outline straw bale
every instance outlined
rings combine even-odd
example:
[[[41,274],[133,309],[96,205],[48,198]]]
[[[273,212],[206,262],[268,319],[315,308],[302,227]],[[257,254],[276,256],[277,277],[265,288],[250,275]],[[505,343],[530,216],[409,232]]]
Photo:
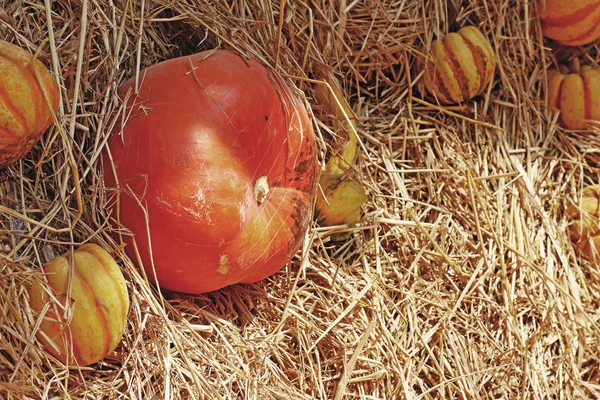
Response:
[[[38,399],[405,399],[587,399],[600,397],[600,269],[595,261],[581,258],[568,239],[565,207],[576,201],[582,188],[600,178],[599,129],[573,133],[560,128],[544,105],[546,68],[575,56],[597,67],[600,63],[599,43],[568,50],[543,39],[534,1],[309,0],[212,0],[72,0],[0,0],[0,37],[37,53],[61,84],[61,104],[56,121],[28,156],[0,173],[0,398]],[[315,82],[330,72],[338,78],[359,121],[360,155],[352,175],[363,183],[369,196],[362,223],[355,228],[313,226],[295,260],[272,277],[253,285],[238,285],[198,296],[156,291],[113,240],[109,220],[110,195],[104,188],[96,166],[118,109],[115,92],[120,82],[156,62],[217,47],[236,50],[269,63],[307,96],[321,143],[321,159],[327,159],[346,139],[331,110],[315,101]],[[91,367],[67,369],[40,349],[35,336],[37,320],[27,305],[26,284],[48,260],[85,242],[95,242],[112,251],[127,278],[132,304],[124,339],[114,353]],[[495,78],[484,94],[461,106],[442,106],[420,92],[418,64],[433,39],[466,25],[477,25],[491,41],[498,60]],[[353,233],[346,243],[333,243],[330,234],[349,229]]]

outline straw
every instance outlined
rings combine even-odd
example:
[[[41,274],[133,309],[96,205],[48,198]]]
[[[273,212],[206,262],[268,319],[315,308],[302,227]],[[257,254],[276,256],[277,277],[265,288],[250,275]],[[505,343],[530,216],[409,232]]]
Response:
[[[39,2],[0,1],[0,37],[37,54],[60,83],[62,99],[56,122],[25,158],[0,173],[0,397],[10,399],[449,399],[587,399],[600,397],[600,274],[597,262],[581,258],[568,238],[565,207],[579,200],[580,189],[600,178],[600,131],[569,132],[556,124],[556,115],[545,108],[546,69],[576,56],[598,68],[600,61],[599,44],[569,49],[543,39],[534,2],[504,1],[427,2],[414,0],[276,1],[267,0],[165,1],[63,0]],[[324,160],[340,149],[345,139],[342,123],[333,118],[335,111],[316,101],[316,81],[324,70],[337,77],[357,118],[359,153],[353,177],[364,184],[369,197],[361,224],[353,228],[313,226],[295,259],[272,277],[251,285],[237,285],[207,294],[192,296],[157,290],[115,242],[109,216],[114,199],[105,189],[97,167],[109,132],[123,113],[114,93],[120,83],[156,62],[213,48],[232,49],[267,62],[305,94],[311,109]],[[88,241],[108,249],[123,268],[132,306],[123,340],[113,354],[90,367],[68,369],[41,350],[35,334],[39,321],[27,304],[26,284],[41,273],[43,263]],[[442,106],[419,90],[421,75],[418,68],[432,40],[466,25],[476,25],[491,41],[499,61],[494,80],[485,93],[460,106]],[[349,229],[353,233],[346,243],[332,243],[330,235]]]

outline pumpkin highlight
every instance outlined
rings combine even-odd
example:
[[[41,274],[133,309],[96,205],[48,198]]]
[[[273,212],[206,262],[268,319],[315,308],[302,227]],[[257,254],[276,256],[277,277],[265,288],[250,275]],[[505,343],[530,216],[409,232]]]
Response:
[[[430,51],[431,57],[426,60],[423,82],[426,90],[443,103],[449,104],[463,102],[472,98],[483,92],[493,77],[496,65],[496,61],[493,49],[489,41],[478,28],[471,26],[461,28],[458,32],[451,32],[443,38],[433,41]]]
[[[49,127],[58,108],[59,98],[58,85],[45,66],[30,53],[13,44],[0,40],[0,169],[17,161],[27,154],[38,140],[44,131]]]
[[[41,312],[49,305],[38,330],[37,337],[47,351],[65,364],[84,366],[92,364],[114,351],[123,335],[129,308],[129,300],[125,280],[120,269],[108,252],[95,244],[86,244],[79,247],[72,255],[68,253],[53,259],[45,265],[43,269],[46,276],[46,282],[34,281],[29,290],[31,308],[37,312]],[[69,278],[71,282],[71,291],[68,297]],[[54,298],[61,304],[55,304]]]

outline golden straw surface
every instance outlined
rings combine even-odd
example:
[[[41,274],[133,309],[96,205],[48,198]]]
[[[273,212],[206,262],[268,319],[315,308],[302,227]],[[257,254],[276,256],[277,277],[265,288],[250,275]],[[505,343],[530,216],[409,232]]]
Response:
[[[579,258],[569,239],[564,208],[578,200],[581,187],[597,182],[600,174],[600,130],[572,132],[560,128],[545,106],[546,69],[552,65],[578,55],[583,63],[599,66],[599,43],[568,50],[542,38],[535,2],[519,1],[324,0],[144,1],[97,0],[49,1],[0,0],[0,37],[37,54],[59,81],[62,103],[56,121],[29,155],[0,173],[0,398],[13,399],[522,399],[587,399],[600,397],[600,269],[596,262]],[[340,149],[346,137],[332,110],[315,101],[315,84],[326,72],[337,76],[358,120],[359,154],[352,175],[364,184],[369,197],[362,221],[345,244],[332,243],[330,236],[348,227],[313,227],[295,261],[267,280],[197,296],[157,292],[111,238],[108,207],[114,203],[113,193],[105,191],[95,167],[121,106],[114,92],[121,82],[158,61],[217,47],[235,50],[266,61],[304,92],[312,110],[324,159]],[[124,339],[113,354],[91,367],[69,370],[40,350],[34,333],[39,323],[27,305],[26,284],[50,258],[90,241],[113,251],[129,283],[131,309]],[[419,90],[421,75],[417,67],[433,39],[467,25],[476,25],[489,38],[497,57],[496,75],[484,94],[462,105],[443,106]]]

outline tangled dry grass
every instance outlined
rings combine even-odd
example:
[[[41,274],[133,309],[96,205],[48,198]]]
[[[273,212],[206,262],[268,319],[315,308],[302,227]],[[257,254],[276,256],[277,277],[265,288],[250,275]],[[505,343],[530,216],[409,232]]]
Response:
[[[56,122],[26,158],[0,173],[0,261],[0,398],[154,399],[518,399],[587,399],[600,397],[600,269],[596,263],[580,258],[569,241],[564,208],[577,200],[583,185],[599,182],[600,131],[569,132],[557,126],[556,117],[544,108],[546,68],[575,56],[598,67],[600,60],[598,44],[568,50],[542,39],[535,3],[526,1],[304,0],[285,1],[109,0],[50,1],[0,0],[0,37],[39,54],[60,83],[62,99]],[[359,121],[361,152],[355,174],[369,192],[364,219],[344,244],[331,243],[330,235],[341,228],[314,227],[299,257],[273,277],[253,285],[241,285],[200,296],[158,293],[111,239],[102,181],[95,167],[112,123],[117,84],[155,62],[215,47],[234,49],[267,61],[314,100],[315,81],[325,71],[336,74]],[[36,318],[28,309],[25,285],[47,260],[89,240],[112,250],[128,281],[132,305],[124,340],[114,353],[97,364],[81,369],[67,369],[40,350],[35,339]],[[463,106],[442,107],[420,93],[417,61],[433,38],[468,24],[476,25],[491,39],[499,62],[490,90]],[[327,107],[312,101],[327,158],[345,139]]]

